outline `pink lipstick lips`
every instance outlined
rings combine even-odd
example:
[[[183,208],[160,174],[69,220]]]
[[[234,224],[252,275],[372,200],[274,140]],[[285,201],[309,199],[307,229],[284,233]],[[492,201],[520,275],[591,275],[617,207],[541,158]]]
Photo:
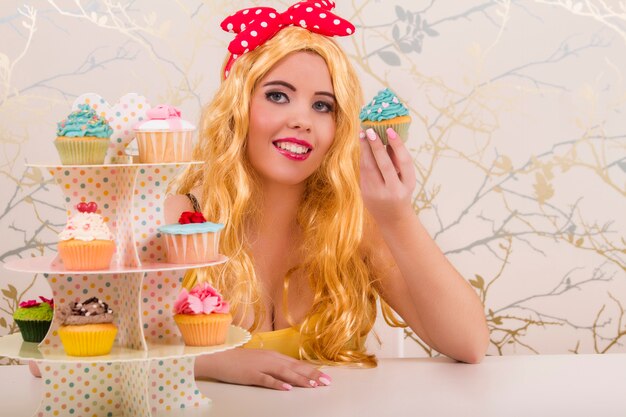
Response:
[[[273,144],[279,153],[291,160],[298,161],[302,161],[307,159],[311,153],[313,149],[312,145],[306,141],[300,139],[294,138],[283,138],[273,141]]]

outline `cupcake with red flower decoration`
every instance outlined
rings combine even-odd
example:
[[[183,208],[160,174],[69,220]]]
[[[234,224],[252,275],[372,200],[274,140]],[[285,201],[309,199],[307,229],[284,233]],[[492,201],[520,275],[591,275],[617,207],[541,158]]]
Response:
[[[220,232],[225,226],[219,223],[212,223],[207,221],[201,212],[196,212],[184,211],[180,217],[178,223],[171,224],[159,227],[157,230],[163,234],[165,238],[167,255],[167,259],[168,263],[182,264],[205,263],[217,260],[219,256],[218,252]]]
[[[115,250],[114,238],[101,215],[96,213],[98,207],[95,202],[80,202],[76,207],[78,213],[70,217],[65,228],[59,235],[58,251],[66,270],[91,270],[108,269]]]
[[[41,302],[34,300],[30,300],[19,303],[19,307],[13,314],[13,318],[20,330],[23,340],[27,342],[31,342],[40,343],[45,337],[48,331],[52,321],[53,315],[54,304],[53,300],[40,296]]]
[[[202,283],[195,286],[189,292],[184,287],[174,304],[174,319],[180,331],[186,345],[193,346],[211,346],[225,343],[228,328],[232,320],[232,316],[229,312],[229,305],[215,289],[207,283]]]

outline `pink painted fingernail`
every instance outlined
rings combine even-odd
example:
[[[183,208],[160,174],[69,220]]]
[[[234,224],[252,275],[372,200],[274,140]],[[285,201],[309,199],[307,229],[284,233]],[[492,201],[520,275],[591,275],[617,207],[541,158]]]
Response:
[[[293,386],[287,383],[284,383],[282,386],[282,388],[288,391],[290,391],[293,387]]]
[[[319,378],[319,381],[326,386],[327,386],[331,385],[331,381],[330,379],[323,376]]]
[[[318,387],[318,383],[317,382],[313,380],[309,380],[309,383],[312,387],[316,388],[314,387]]]
[[[398,136],[397,132],[392,128],[388,128],[386,131],[387,134],[389,139],[395,140]]]
[[[366,130],[366,134],[369,140],[374,141],[376,140],[376,135],[375,131],[371,128],[369,128]]]
[[[361,130],[359,133],[359,138],[361,139],[365,139],[366,135],[364,134],[366,133]]]

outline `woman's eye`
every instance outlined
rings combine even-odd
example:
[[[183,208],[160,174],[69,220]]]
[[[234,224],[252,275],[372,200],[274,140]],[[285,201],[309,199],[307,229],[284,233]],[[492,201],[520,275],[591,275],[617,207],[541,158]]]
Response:
[[[277,103],[285,103],[289,102],[289,100],[286,94],[281,92],[267,92],[266,95],[267,100]]]
[[[318,101],[314,103],[313,108],[317,111],[323,112],[326,113],[330,113],[334,111],[334,106],[330,103],[322,101]]]

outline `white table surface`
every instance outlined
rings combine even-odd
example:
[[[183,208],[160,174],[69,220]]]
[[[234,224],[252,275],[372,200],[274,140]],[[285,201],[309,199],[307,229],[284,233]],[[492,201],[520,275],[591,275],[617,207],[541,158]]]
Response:
[[[332,386],[312,389],[295,388],[288,393],[259,388],[200,381],[198,385],[201,391],[213,400],[212,408],[192,415],[216,417],[231,416],[277,417],[284,416],[320,416],[364,417],[409,416],[432,417],[443,416],[458,417],[462,416],[499,417],[514,416],[545,417],[609,417],[626,416],[626,354],[609,354],[605,355],[555,355],[488,357],[479,365],[460,364],[444,358],[430,359],[383,359],[375,369],[326,368],[325,372],[333,377]],[[27,366],[1,366],[0,371],[0,417],[32,416],[39,402],[42,382],[30,375]],[[183,414],[174,412],[166,415],[179,416]]]

